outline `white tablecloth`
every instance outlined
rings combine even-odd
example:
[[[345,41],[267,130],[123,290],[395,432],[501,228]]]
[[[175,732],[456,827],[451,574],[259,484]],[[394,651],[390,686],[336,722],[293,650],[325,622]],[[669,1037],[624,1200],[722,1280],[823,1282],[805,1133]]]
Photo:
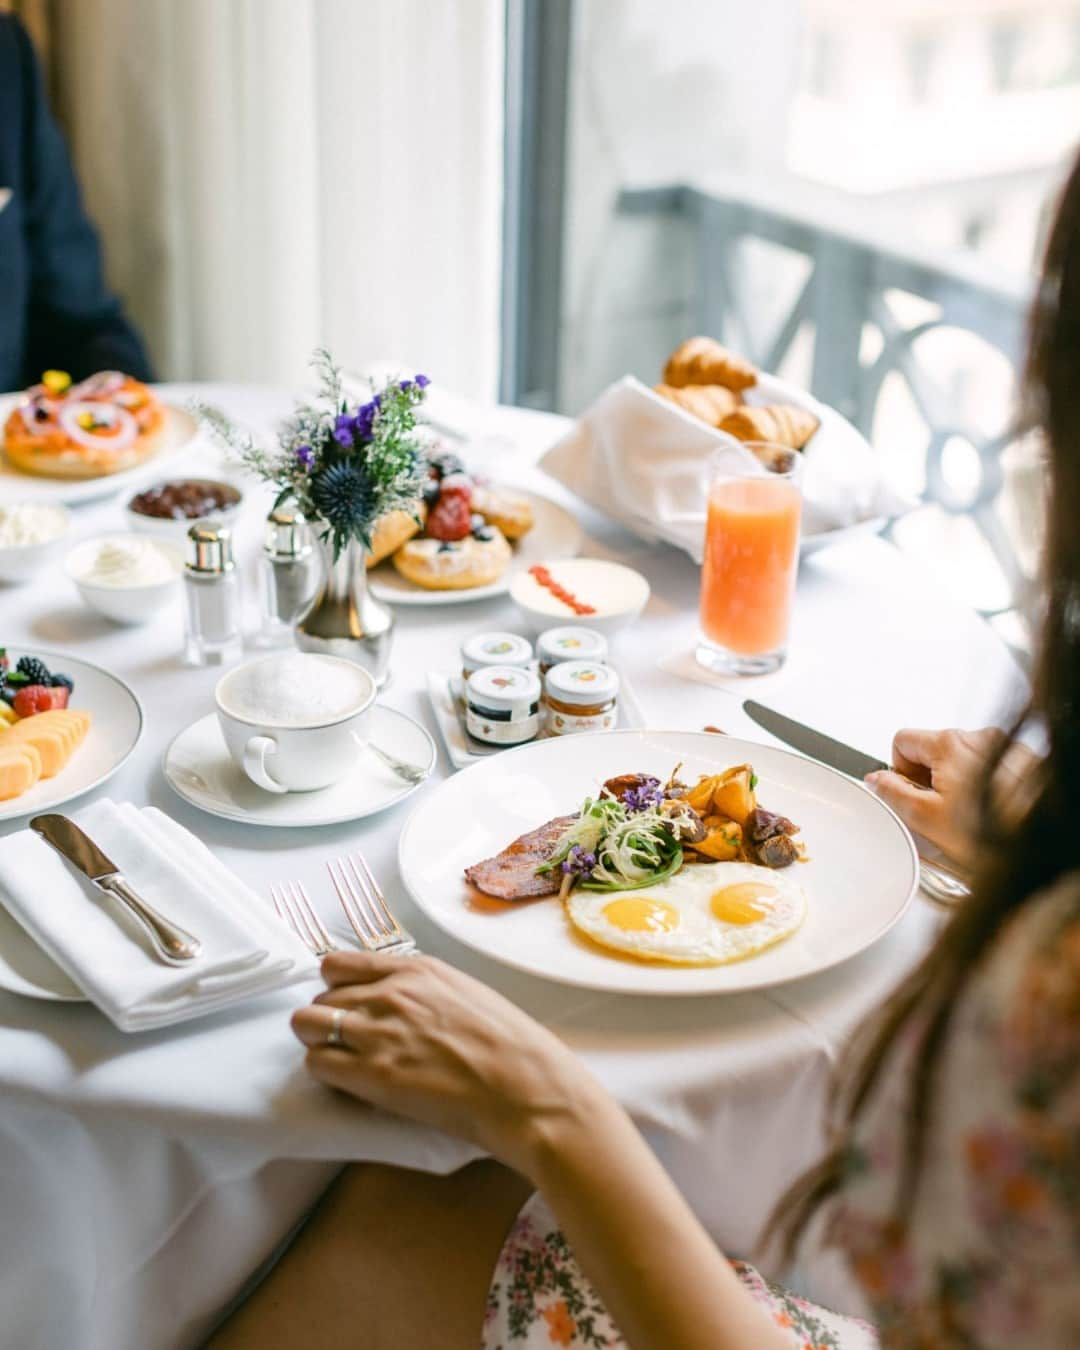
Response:
[[[0,1346],[21,1350],[162,1350],[196,1344],[215,1312],[303,1212],[342,1159],[377,1159],[444,1172],[472,1156],[462,1143],[334,1098],[306,1079],[287,1014],[315,991],[296,987],[213,1019],[147,1035],[124,1036],[89,1006],[48,1004],[0,994]],[[414,911],[397,878],[393,852],[410,805],[355,824],[294,832],[245,827],[201,814],[174,796],[159,772],[161,751],[176,732],[208,710],[217,673],[181,667],[182,616],[178,606],[142,629],[119,629],[82,608],[60,569],[29,587],[0,589],[0,644],[60,647],[110,668],[134,685],[148,713],[144,742],[106,791],[117,799],[158,805],[196,833],[258,891],[280,876],[298,877],[322,896],[321,864],[357,843],[382,879],[391,902],[424,946],[471,971],[559,1030],[638,1121],[715,1236],[731,1252],[746,1251],[778,1193],[820,1150],[819,1118],[828,1074],[843,1040],[925,948],[938,919],[922,901],[878,946],[835,971],[770,993],[663,1002],[574,991],[504,970],[450,941]],[[650,549],[590,511],[580,510],[590,554],[621,559],[648,573],[654,592],[643,622],[616,638],[613,658],[630,677],[652,726],[695,729],[707,724],[765,740],[740,711],[749,694],[884,757],[897,724],[981,726],[1022,695],[1022,678],[1001,643],[983,623],[951,601],[935,577],[877,539],[862,539],[809,558],[802,567],[790,660],[777,675],[716,689],[671,673],[693,646],[698,575],[690,560],[671,548]],[[453,668],[462,636],[479,628],[516,625],[509,600],[400,611],[388,703],[434,726],[423,691],[427,667]],[[530,466],[564,428],[561,418],[493,408],[472,416],[499,476],[568,500]],[[243,386],[165,390],[175,402],[197,391],[260,429],[291,406],[282,392]],[[252,488],[239,538],[250,584],[267,493]],[[120,498],[76,511],[76,538],[121,526]],[[184,468],[213,468],[217,453],[203,447],[185,457]]]

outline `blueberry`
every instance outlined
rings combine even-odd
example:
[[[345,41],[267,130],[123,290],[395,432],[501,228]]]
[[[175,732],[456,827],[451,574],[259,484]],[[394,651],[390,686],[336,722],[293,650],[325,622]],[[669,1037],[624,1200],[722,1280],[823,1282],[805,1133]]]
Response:
[[[487,542],[495,539],[495,530],[490,526],[485,525],[472,531],[473,537],[477,540],[483,542]]]
[[[51,687],[63,687],[68,688],[69,692],[73,691],[74,685],[72,678],[64,674],[54,674],[51,677],[50,683]]]
[[[439,499],[441,489],[439,479],[431,478],[425,484],[423,490],[423,498],[424,502],[429,508],[433,508]]]
[[[473,513],[470,517],[470,530],[474,532],[485,527],[486,523],[485,518],[481,515],[477,513]]]
[[[431,457],[429,463],[440,478],[464,471],[464,464],[458,456],[450,452],[442,452]]]
[[[444,541],[440,543],[438,551],[440,553],[449,553],[455,551],[455,541]]]

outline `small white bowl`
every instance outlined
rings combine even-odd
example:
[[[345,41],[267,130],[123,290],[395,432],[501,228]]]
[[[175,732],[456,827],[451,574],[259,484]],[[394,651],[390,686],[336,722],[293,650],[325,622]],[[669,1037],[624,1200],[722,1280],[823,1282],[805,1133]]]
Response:
[[[236,485],[223,479],[193,479],[169,478],[145,485],[130,499],[124,508],[125,523],[129,529],[173,544],[183,549],[186,544],[188,532],[193,525],[211,520],[232,526],[243,502],[243,494]],[[198,516],[177,518],[146,515],[132,509],[131,502],[144,493],[175,483],[188,481],[211,483],[230,489],[238,494],[237,501],[230,505]]]
[[[0,582],[16,583],[28,581],[36,575],[62,552],[70,526],[70,516],[64,507],[51,505],[46,509],[57,514],[57,524],[62,520],[62,527],[57,534],[39,543],[4,546],[0,546]]]
[[[581,602],[594,607],[596,613],[578,614],[560,601],[528,571],[518,573],[510,583],[509,594],[522,612],[533,631],[539,633],[550,627],[577,624],[609,635],[627,626],[640,616],[650,596],[649,583],[642,574],[622,564],[600,559],[574,558],[544,563],[552,578]]]
[[[183,559],[180,549],[163,540],[145,540],[146,544],[164,555],[172,565],[172,575],[165,579],[142,584],[114,584],[90,579],[85,575],[102,545],[108,542],[131,544],[131,535],[119,534],[88,539],[75,546],[68,554],[65,565],[67,573],[87,606],[120,624],[131,625],[143,623],[155,617],[161,609],[179,596]]]

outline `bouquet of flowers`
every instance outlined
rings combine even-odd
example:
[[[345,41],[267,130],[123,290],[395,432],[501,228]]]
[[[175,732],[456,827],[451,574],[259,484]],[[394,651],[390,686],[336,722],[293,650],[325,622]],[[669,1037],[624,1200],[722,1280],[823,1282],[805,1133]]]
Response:
[[[310,521],[325,523],[321,538],[331,540],[335,560],[353,538],[370,550],[372,531],[379,518],[394,510],[416,512],[428,473],[417,436],[418,412],[430,380],[421,373],[409,379],[391,379],[365,403],[350,410],[343,392],[341,372],[326,350],[319,349],[311,362],[320,380],[315,402],[299,405],[281,429],[277,448],[268,452],[233,424],[220,409],[198,404],[196,411],[218,441],[234,452],[242,464],[279,489],[275,507],[291,498]]]

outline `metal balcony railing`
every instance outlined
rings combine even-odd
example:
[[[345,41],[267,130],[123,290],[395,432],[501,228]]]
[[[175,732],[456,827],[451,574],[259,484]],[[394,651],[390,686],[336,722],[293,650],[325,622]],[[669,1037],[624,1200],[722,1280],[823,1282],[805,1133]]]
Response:
[[[1003,490],[1016,491],[1016,476],[1006,485],[1003,454],[1020,436],[1015,425],[990,433],[974,424],[920,356],[920,341],[937,328],[974,333],[1017,367],[1022,352],[1026,313],[1032,294],[1030,284],[988,274],[985,266],[932,257],[853,228],[833,204],[812,204],[741,182],[708,187],[682,186],[622,190],[616,209],[621,216],[667,214],[695,226],[698,253],[695,326],[744,352],[763,369],[778,372],[800,334],[812,334],[811,388],[814,395],[844,413],[871,441],[881,394],[891,376],[902,381],[927,428],[924,499],[951,516],[968,515],[989,547],[1008,587],[1008,604],[983,608],[988,617],[1011,611],[1028,616],[1032,597],[1032,539],[1018,540],[1001,509]],[[810,267],[791,301],[766,333],[754,319],[761,309],[749,292],[761,285],[743,259],[740,245],[751,240],[778,246],[804,258]],[[958,491],[943,462],[947,449],[958,441],[972,448],[977,458],[977,479]],[[933,317],[905,322],[894,303],[896,292],[931,304]],[[1019,490],[1030,498],[1040,495],[1039,465],[1023,479]],[[1030,535],[1039,503],[1028,500],[1019,513]],[[876,342],[865,342],[867,327],[877,331]]]

